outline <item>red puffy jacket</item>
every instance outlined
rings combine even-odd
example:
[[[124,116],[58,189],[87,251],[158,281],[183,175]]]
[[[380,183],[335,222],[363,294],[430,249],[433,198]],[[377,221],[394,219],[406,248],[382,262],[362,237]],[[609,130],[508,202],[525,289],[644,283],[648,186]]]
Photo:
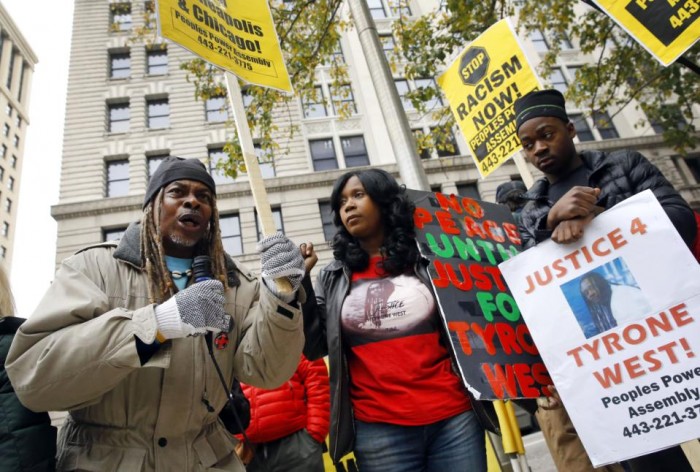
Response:
[[[319,443],[324,442],[329,430],[330,412],[330,394],[328,372],[324,360],[309,361],[303,356],[293,376],[281,386],[272,390],[266,390],[241,383],[244,393],[250,402],[251,420],[246,433],[252,443],[262,443],[272,441],[289,435],[304,428]]]

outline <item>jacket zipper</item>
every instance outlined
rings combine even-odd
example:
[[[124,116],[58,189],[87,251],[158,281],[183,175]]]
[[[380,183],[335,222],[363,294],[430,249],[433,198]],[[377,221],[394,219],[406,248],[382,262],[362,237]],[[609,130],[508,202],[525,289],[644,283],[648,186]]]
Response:
[[[343,350],[342,337],[342,301],[339,308],[340,310],[340,315],[338,318],[338,338],[340,361],[340,368],[341,372],[338,379],[339,383],[336,392],[336,405],[339,405],[338,412],[338,418],[335,425],[335,438],[333,450],[334,455],[338,453],[339,429],[340,429],[341,417],[340,396],[342,392],[343,383],[347,378],[349,381],[348,370],[345,354]],[[344,301],[350,290],[350,278],[344,265],[342,269],[344,279],[346,283],[346,289],[342,300]],[[354,421],[351,421],[352,433],[354,438],[355,432],[355,428]]]

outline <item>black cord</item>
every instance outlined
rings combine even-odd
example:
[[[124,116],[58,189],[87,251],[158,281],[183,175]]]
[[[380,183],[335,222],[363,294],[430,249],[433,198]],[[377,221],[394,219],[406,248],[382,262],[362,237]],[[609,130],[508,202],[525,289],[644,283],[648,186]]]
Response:
[[[243,441],[247,448],[252,450],[252,446],[243,426],[242,422],[239,416],[233,399],[233,395],[230,388],[228,388],[225,379],[213,353],[212,333],[207,331],[205,338],[209,354],[219,378],[222,386],[226,393],[230,407],[234,417],[235,422],[243,437]]]

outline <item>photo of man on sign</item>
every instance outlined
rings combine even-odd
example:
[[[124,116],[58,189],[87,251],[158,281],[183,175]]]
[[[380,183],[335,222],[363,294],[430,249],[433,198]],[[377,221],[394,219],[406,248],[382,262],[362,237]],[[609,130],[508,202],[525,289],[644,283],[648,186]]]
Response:
[[[586,338],[590,338],[608,330],[635,320],[639,320],[652,311],[650,306],[633,275],[622,258],[616,258],[562,285],[561,288]]]

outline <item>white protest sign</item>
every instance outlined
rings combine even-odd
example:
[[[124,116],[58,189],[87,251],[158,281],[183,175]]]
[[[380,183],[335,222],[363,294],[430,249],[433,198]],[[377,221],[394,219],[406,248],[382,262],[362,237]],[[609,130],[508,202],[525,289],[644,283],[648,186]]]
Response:
[[[582,241],[564,246],[548,240],[499,265],[568,412],[594,466],[620,461],[669,447],[698,437],[700,428],[700,268],[651,191],[646,191],[624,201],[595,218],[586,228]]]

